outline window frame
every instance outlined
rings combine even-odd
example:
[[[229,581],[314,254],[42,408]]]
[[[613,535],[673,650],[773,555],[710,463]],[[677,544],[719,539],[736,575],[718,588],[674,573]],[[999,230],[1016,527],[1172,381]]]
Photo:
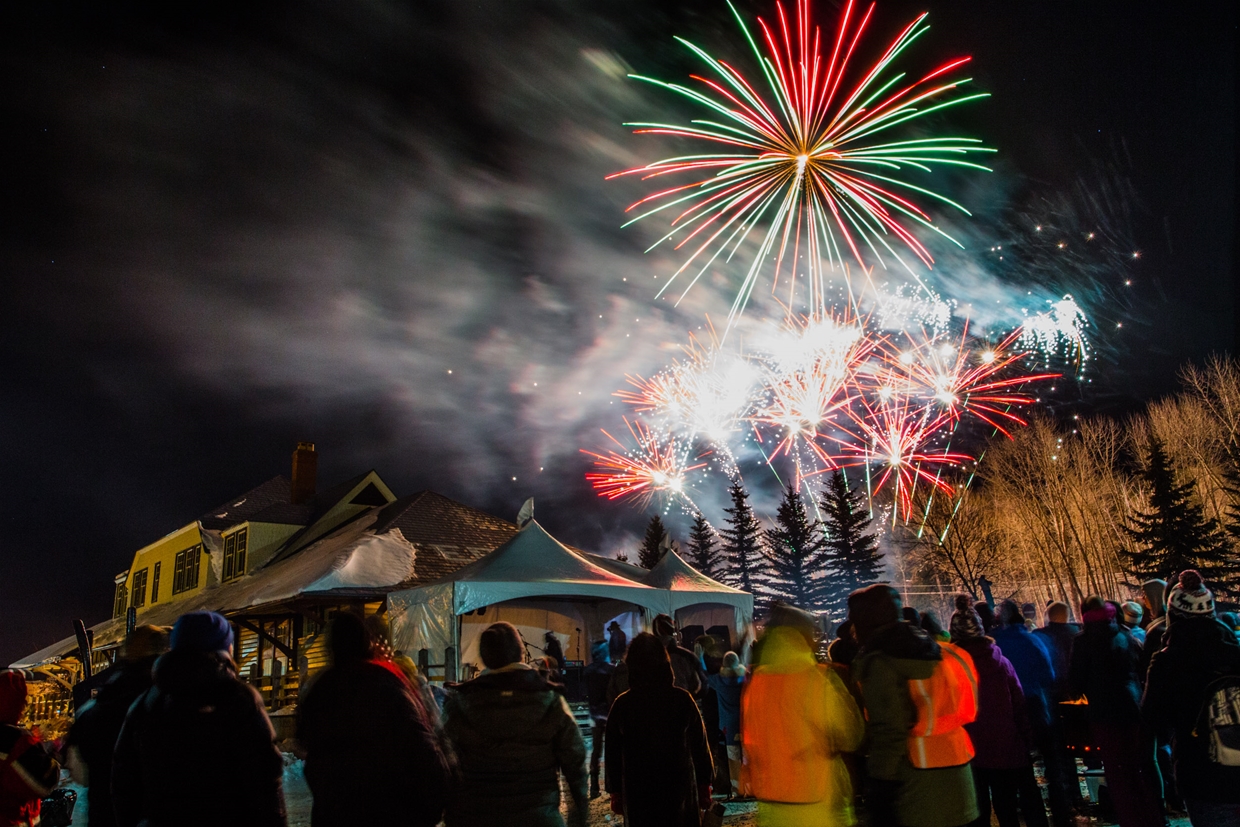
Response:
[[[146,605],[146,588],[148,580],[149,568],[145,567],[136,571],[131,576],[130,601],[130,607],[137,609],[142,608]]]

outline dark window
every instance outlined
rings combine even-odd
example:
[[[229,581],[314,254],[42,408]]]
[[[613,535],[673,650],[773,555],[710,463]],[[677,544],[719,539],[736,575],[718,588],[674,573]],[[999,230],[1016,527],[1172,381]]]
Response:
[[[373,506],[382,506],[387,504],[388,500],[372,481],[351,500],[350,504],[356,505]]]
[[[157,602],[160,582],[161,568],[161,562],[156,562],[154,566],[151,589],[151,603],[153,604]]]
[[[186,566],[186,581],[185,588],[188,590],[198,587],[199,580],[202,546],[197,545],[185,551],[187,559]]]
[[[248,532],[248,528],[243,528],[224,538],[223,567],[223,580],[226,582],[245,575],[246,567]]]
[[[114,617],[118,618],[123,616],[126,611],[128,603],[128,592],[124,580],[116,584],[114,602]]]
[[[131,604],[133,608],[140,608],[145,605],[146,597],[146,590],[148,575],[148,569],[144,568],[133,574],[132,581],[131,596],[132,600]]]
[[[234,534],[224,538],[223,566],[223,580],[227,581],[231,580],[236,576],[235,571],[235,561],[236,535]]]
[[[188,549],[177,553],[174,565],[173,595],[196,588],[199,582],[202,545],[196,545]]]

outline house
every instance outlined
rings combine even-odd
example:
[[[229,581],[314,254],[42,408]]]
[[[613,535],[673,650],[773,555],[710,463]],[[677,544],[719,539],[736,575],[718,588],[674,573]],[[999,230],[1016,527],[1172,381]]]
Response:
[[[325,663],[323,630],[332,613],[349,607],[370,614],[386,612],[386,594],[436,580],[484,556],[517,534],[516,525],[428,490],[397,498],[374,469],[321,491],[317,489],[317,453],[313,443],[301,443],[293,453],[291,478],[275,477],[211,510],[135,552],[126,571],[115,577],[113,617],[88,629],[92,673],[109,667],[129,626],[146,623],[168,626],[185,611],[216,610],[233,621],[238,672],[259,689],[272,710],[291,706],[304,679]],[[66,704],[55,699],[87,676],[77,638],[70,636],[12,665],[32,670],[50,691],[31,713],[63,714]]]

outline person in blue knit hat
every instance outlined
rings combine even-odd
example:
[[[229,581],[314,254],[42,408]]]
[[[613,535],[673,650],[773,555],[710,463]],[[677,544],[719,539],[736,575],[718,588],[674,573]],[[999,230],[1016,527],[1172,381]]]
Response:
[[[286,822],[282,786],[283,760],[274,742],[274,733],[258,692],[238,678],[232,656],[234,635],[229,620],[213,612],[192,612],[179,618],[170,635],[171,651],[156,660],[153,671],[154,685],[136,700],[127,715],[115,749],[112,773],[113,803],[118,827],[204,827],[227,824],[236,827],[284,827]]]

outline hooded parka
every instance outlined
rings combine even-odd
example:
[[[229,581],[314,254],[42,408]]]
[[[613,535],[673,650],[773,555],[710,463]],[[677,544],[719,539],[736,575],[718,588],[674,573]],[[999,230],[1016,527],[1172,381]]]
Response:
[[[756,668],[742,697],[743,739],[753,793],[759,800],[758,823],[786,827],[855,824],[851,777],[842,755],[860,748],[865,724],[856,703],[835,670],[818,664],[806,638],[790,627],[774,627],[765,633],[760,665]]]

